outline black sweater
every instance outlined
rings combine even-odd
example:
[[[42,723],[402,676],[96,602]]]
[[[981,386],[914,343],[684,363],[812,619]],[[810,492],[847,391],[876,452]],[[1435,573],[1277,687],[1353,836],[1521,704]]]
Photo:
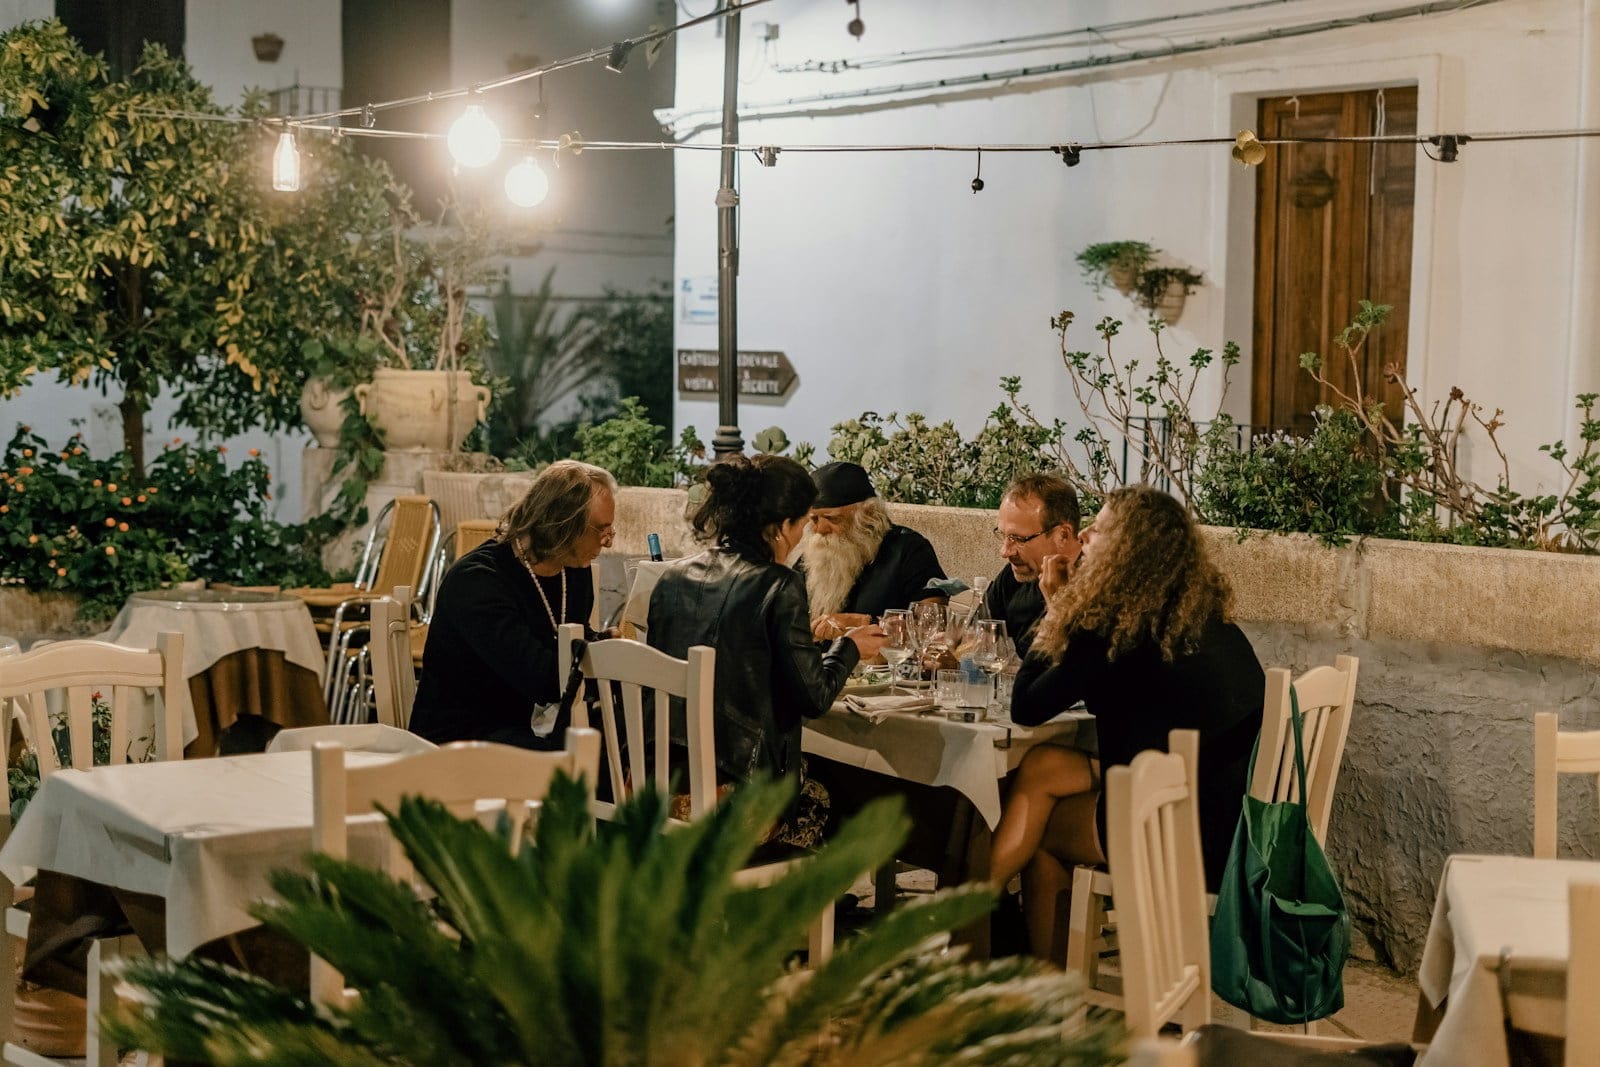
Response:
[[[1156,644],[1147,642],[1108,662],[1106,638],[1082,631],[1072,635],[1060,664],[1053,665],[1034,655],[1025,661],[1015,681],[1012,714],[1016,723],[1039,725],[1081,700],[1095,719],[1102,768],[1129,764],[1142,749],[1167,750],[1169,730],[1194,728],[1200,735],[1198,775],[1199,817],[1208,887],[1217,888],[1248,786],[1248,764],[1262,720],[1265,678],[1257,657],[1241,629],[1216,617],[1208,624],[1195,650],[1165,663]],[[1104,843],[1104,794],[1099,812]]]
[[[562,738],[538,739],[529,725],[536,706],[558,702],[560,695],[557,674],[557,636],[533,578],[508,544],[490,540],[457,561],[443,578],[424,650],[423,667],[410,724],[410,730],[438,744],[461,740],[490,740],[538,748],[560,746]],[[594,602],[590,569],[567,569],[567,603],[562,622],[587,622]],[[561,575],[539,579],[552,612],[561,612]]]

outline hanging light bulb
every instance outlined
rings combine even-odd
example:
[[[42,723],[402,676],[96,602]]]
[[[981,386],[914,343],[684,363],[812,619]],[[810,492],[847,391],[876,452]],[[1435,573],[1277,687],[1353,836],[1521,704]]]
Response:
[[[272,184],[274,190],[290,192],[299,191],[301,183],[301,160],[293,132],[281,132],[273,157]]]
[[[507,171],[504,182],[505,192],[512,203],[520,207],[531,208],[541,203],[546,199],[549,189],[549,178],[531,156],[527,156]]]
[[[447,146],[455,161],[461,166],[469,168],[482,167],[493,161],[500,154],[501,138],[497,127],[485,112],[481,105],[471,104],[452,125],[447,136]]]

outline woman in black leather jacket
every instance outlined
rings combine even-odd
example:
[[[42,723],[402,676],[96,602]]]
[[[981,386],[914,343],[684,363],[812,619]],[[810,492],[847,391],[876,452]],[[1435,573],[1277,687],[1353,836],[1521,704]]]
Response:
[[[692,645],[715,647],[715,744],[719,785],[736,784],[759,773],[802,776],[801,722],[827,712],[860,657],[877,655],[883,636],[876,626],[858,627],[824,648],[813,641],[805,581],[785,564],[804,533],[816,489],[809,474],[795,460],[761,454],[753,459],[735,456],[710,466],[706,476],[709,494],[692,519],[698,537],[712,546],[665,569],[652,593],[648,621],[648,644],[682,659]],[[673,723],[673,741],[684,744],[681,720]]]

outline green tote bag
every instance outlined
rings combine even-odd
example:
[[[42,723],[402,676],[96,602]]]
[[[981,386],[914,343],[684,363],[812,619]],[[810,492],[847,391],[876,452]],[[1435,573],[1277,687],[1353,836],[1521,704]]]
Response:
[[[1220,998],[1260,1019],[1279,1024],[1303,1023],[1329,1016],[1344,1007],[1342,975],[1349,949],[1349,919],[1340,886],[1310,826],[1306,809],[1306,773],[1298,699],[1291,686],[1292,718],[1299,801],[1270,803],[1246,795],[1219,892],[1211,934],[1212,987]]]

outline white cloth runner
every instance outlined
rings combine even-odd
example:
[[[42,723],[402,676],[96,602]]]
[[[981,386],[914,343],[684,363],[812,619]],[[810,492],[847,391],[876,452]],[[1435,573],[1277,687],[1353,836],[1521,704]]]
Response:
[[[159,633],[180,631],[184,636],[183,674],[187,679],[199,675],[225,656],[244,650],[257,648],[280,651],[288,661],[322,676],[326,659],[308,609],[298,598],[245,603],[213,604],[147,600],[136,594],[128,599],[109,629],[95,638],[131,647],[154,648]]]
[[[878,723],[892,713],[913,714],[931,710],[937,706],[934,700],[925,696],[911,695],[880,695],[874,696],[846,695],[839,700],[846,710],[873,723]]]
[[[944,716],[888,713],[878,722],[869,722],[837,703],[829,713],[803,723],[802,751],[845,764],[923,784],[955,788],[970,800],[992,830],[997,824],[1001,813],[1000,779],[1018,764],[1029,747],[1047,740],[1070,745],[1087,714],[1069,713],[1037,728],[1024,728],[996,722],[960,723],[947,720]]]
[[[1575,882],[1600,882],[1600,862],[1519,857],[1451,856],[1444,869],[1419,971],[1419,988],[1435,1008],[1448,997],[1445,1015],[1421,1062],[1442,1065],[1509,1065],[1510,1057],[1503,1026],[1505,1008],[1496,969],[1503,953],[1509,954],[1511,983],[1509,1001],[1512,1024],[1522,1030],[1560,1037],[1565,1031],[1565,971],[1569,950],[1567,886]]]
[[[177,959],[208,941],[257,925],[246,910],[253,901],[271,897],[267,875],[277,868],[303,870],[311,839],[311,757],[302,752],[100,767],[90,771],[63,770],[47,779],[0,851],[0,871],[17,884],[38,867],[133,891],[164,897],[168,953]],[[378,816],[351,822],[351,858],[381,864],[386,834]],[[348,766],[366,766],[394,759],[388,754],[349,752]]]
[[[364,724],[331,724],[283,730],[277,734],[267,746],[266,752],[308,752],[319,742],[333,742],[351,751],[407,755],[437,749],[435,744],[416,734],[380,723]]]

